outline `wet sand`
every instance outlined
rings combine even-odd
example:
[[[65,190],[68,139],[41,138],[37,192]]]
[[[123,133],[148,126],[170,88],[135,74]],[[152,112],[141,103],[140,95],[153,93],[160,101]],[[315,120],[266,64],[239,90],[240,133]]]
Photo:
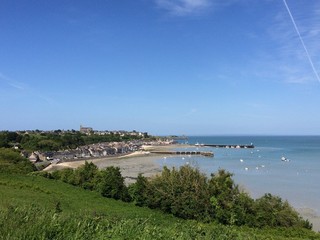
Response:
[[[296,209],[303,218],[304,219],[308,219],[311,224],[312,222],[313,226],[313,230],[317,232],[320,232],[320,217],[313,209],[307,208],[300,208]]]
[[[122,175],[125,179],[126,184],[134,182],[137,177],[140,173],[146,177],[150,177],[160,173],[162,169],[160,165],[156,163],[157,159],[161,158],[161,154],[152,154],[148,151],[154,150],[155,151],[168,151],[175,148],[182,146],[180,145],[166,145],[162,146],[144,146],[145,151],[138,151],[131,153],[127,155],[110,157],[105,157],[92,159],[88,159],[76,161],[64,162],[56,164],[52,164],[43,170],[46,171],[51,171],[60,170],[66,168],[77,168],[85,163],[85,161],[94,163],[100,169],[102,169],[111,166],[119,167]]]
[[[135,180],[140,173],[146,177],[151,177],[161,172],[162,168],[156,161],[163,156],[160,154],[152,154],[148,151],[169,151],[184,146],[182,145],[167,145],[163,146],[144,146],[144,151],[139,151],[128,154],[129,155],[90,159],[68,162],[64,162],[48,166],[44,171],[51,171],[58,170],[66,168],[72,168],[74,169],[82,165],[86,162],[92,162],[96,165],[101,169],[111,166],[119,167],[121,171],[122,175],[125,179],[126,184],[129,184],[135,182]],[[313,225],[313,230],[317,232],[320,231],[320,217],[312,209],[304,208],[296,209],[304,219],[308,219]]]

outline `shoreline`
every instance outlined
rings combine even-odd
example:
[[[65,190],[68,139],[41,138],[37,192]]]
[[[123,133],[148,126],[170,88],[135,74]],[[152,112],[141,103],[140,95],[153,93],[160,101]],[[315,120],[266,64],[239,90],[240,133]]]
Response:
[[[295,209],[300,215],[303,219],[308,219],[309,222],[313,224],[313,226],[312,230],[316,232],[320,232],[320,216],[318,215],[317,214],[314,209],[309,208],[305,207],[306,208],[295,208]]]
[[[191,145],[179,144],[173,144],[171,145],[165,145],[153,146],[149,145],[143,146],[144,151],[138,151],[130,153],[126,155],[106,157],[102,158],[88,159],[80,160],[76,161],[64,162],[56,164],[52,164],[47,167],[42,171],[49,171],[60,170],[66,168],[70,168],[74,169],[84,164],[85,161],[94,163],[100,169],[102,169],[111,166],[119,167],[122,175],[124,178],[127,185],[135,182],[135,180],[140,173],[146,177],[152,177],[156,175],[161,173],[162,167],[157,162],[161,157],[166,155],[156,154],[152,154],[148,151],[167,151],[183,147],[192,147]],[[295,208],[302,218],[310,220],[308,221],[313,224],[313,231],[318,232],[320,231],[320,217],[313,209],[309,208]]]
[[[172,144],[170,145],[160,145],[152,146],[146,145],[142,146],[143,150],[133,152],[125,155],[117,156],[111,156],[98,158],[88,159],[75,160],[67,162],[63,162],[49,165],[49,166],[42,170],[50,172],[57,170],[61,170],[65,168],[70,168],[75,169],[83,165],[86,161],[94,163],[99,169],[102,169],[111,166],[119,167],[122,175],[125,179],[125,183],[129,184],[133,183],[140,173],[146,177],[151,177],[161,172],[162,168],[156,161],[163,155],[159,154],[152,154],[148,151],[171,150],[182,146],[179,144]]]

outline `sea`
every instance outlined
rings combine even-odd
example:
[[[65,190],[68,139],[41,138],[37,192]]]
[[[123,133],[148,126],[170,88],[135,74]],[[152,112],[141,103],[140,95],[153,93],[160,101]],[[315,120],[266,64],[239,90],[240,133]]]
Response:
[[[158,162],[161,166],[178,167],[187,164],[198,168],[209,177],[211,173],[215,173],[220,169],[224,169],[232,173],[234,181],[242,189],[249,193],[251,197],[258,198],[262,196],[266,193],[270,193],[288,201],[291,205],[297,209],[310,209],[315,216],[320,216],[320,136],[192,136],[187,139],[179,142],[193,145],[197,144],[223,144],[246,145],[254,144],[254,148],[226,148],[196,147],[199,151],[212,151],[215,157],[193,156],[172,156],[159,159]],[[195,147],[188,147],[187,145],[183,145],[176,150],[189,150],[194,151]]]

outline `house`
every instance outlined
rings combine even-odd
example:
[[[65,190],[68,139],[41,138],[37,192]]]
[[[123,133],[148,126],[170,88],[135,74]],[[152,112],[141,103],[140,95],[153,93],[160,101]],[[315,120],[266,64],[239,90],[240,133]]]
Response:
[[[29,159],[28,157],[29,161],[33,162],[31,163],[36,163],[39,159],[38,155],[36,155],[33,151],[32,153],[29,157]]]
[[[93,133],[93,128],[89,127],[83,127],[81,124],[80,127],[80,132],[83,133],[87,134],[91,134],[92,131]]]

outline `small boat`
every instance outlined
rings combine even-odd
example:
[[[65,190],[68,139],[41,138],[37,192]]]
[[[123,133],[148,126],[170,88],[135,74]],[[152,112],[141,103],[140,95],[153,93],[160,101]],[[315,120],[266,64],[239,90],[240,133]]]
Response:
[[[281,161],[287,162],[291,161],[289,159],[285,157],[281,157]]]

